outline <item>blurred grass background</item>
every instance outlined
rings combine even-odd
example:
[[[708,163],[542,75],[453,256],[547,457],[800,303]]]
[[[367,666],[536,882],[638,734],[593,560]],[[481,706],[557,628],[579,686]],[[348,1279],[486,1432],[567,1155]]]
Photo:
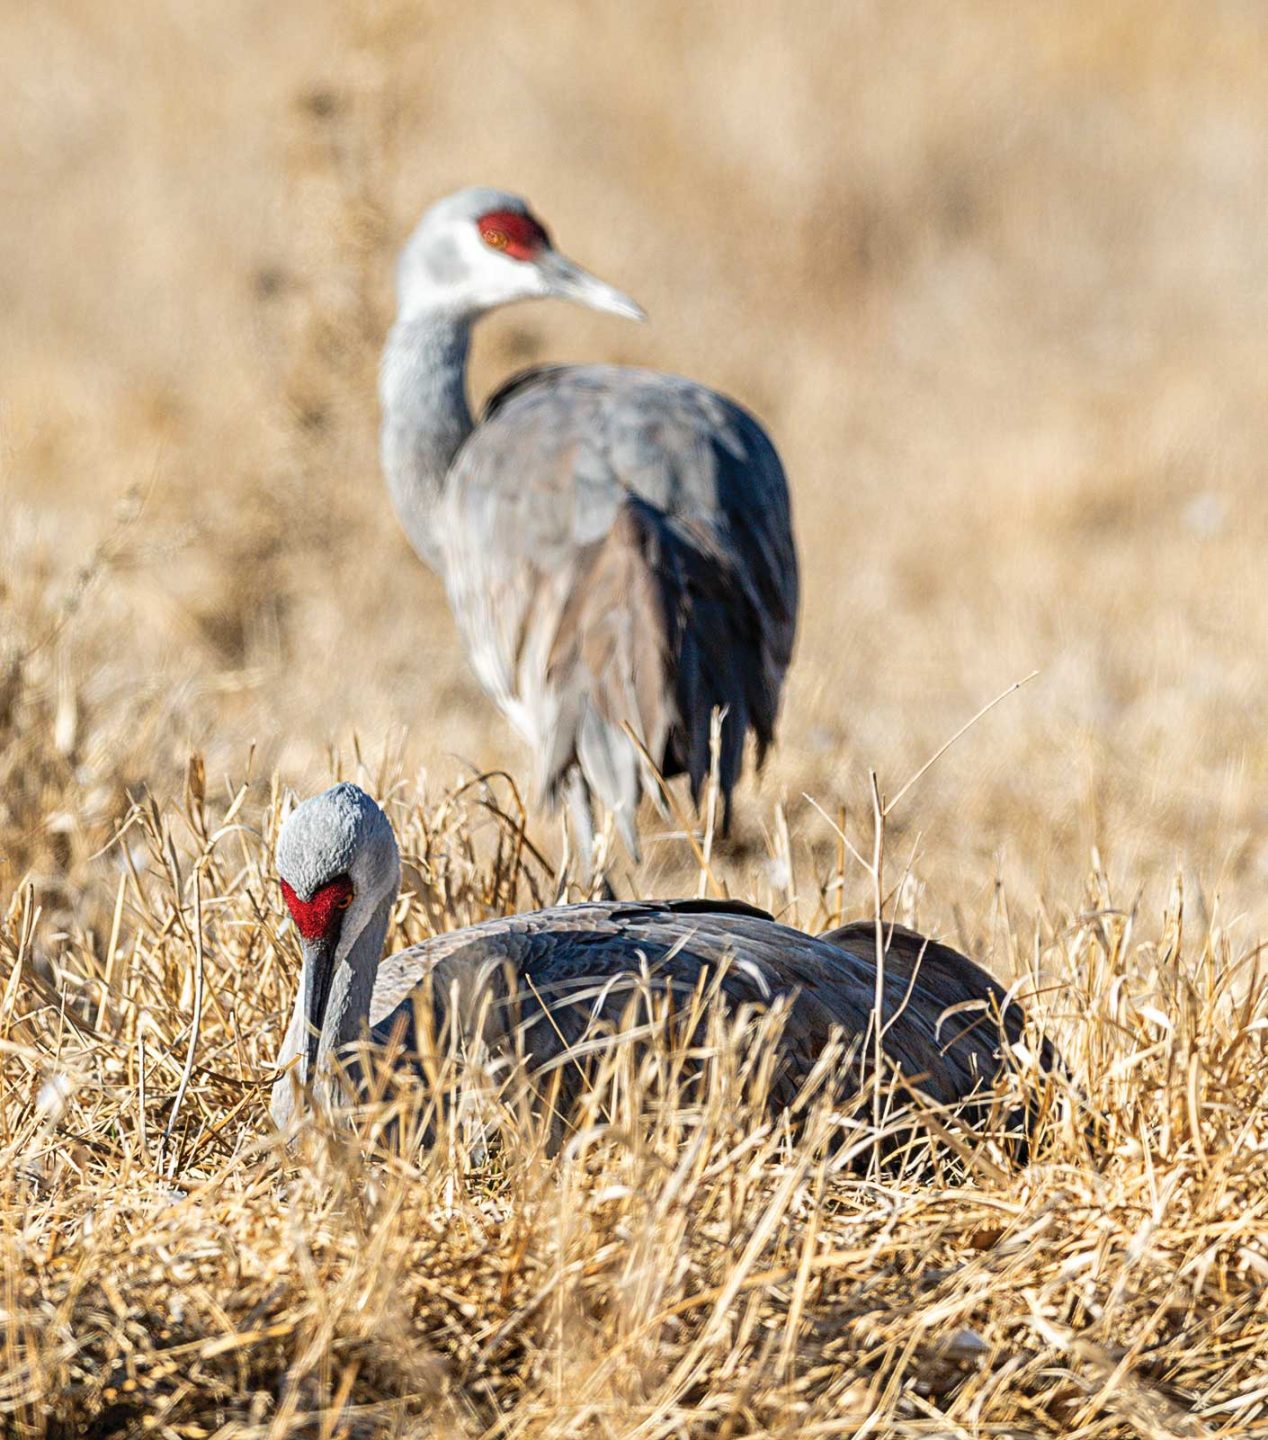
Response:
[[[915,855],[909,899],[925,923],[978,933],[1002,882],[1023,916],[1079,891],[1095,846],[1126,902],[1160,904],[1178,868],[1205,914],[1268,921],[1268,593],[1261,577],[1268,536],[1268,11],[1240,0],[914,3],[494,5],[52,0],[0,10],[0,769],[0,892],[29,875],[52,909],[83,905],[84,869],[139,784],[177,795],[191,746],[206,752],[209,782],[275,767],[302,790],[325,781],[331,752],[392,753],[446,785],[475,765],[526,769],[523,754],[470,675],[438,583],[415,560],[391,513],[376,461],[375,365],[391,309],[391,260],[426,202],[464,183],[496,183],[527,195],[564,249],[647,307],[646,328],[553,305],[515,308],[482,327],[475,362],[477,398],[514,367],[544,359],[606,359],[671,368],[730,391],[766,420],[790,471],[804,571],[804,616],[777,755],[739,800],[743,848],[725,861],[734,891],[761,897],[763,830],[782,801],[797,846],[832,849],[830,828],[803,797],[864,820],[871,765],[891,792],[987,699],[1033,669],[1040,675],[963,739],[905,803],[898,851]],[[673,891],[681,847],[654,845],[630,888]]]

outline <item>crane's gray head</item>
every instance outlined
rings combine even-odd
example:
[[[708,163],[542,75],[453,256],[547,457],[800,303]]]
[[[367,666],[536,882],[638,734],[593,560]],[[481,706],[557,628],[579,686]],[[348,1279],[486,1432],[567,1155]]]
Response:
[[[356,785],[343,782],[300,804],[284,823],[277,842],[276,861],[284,898],[301,939],[304,963],[303,983],[308,1034],[305,1080],[315,1075],[318,1042],[336,969],[341,961],[359,969],[378,966],[389,907],[397,894],[400,876],[399,853],[390,822],[376,803]]]
[[[494,307],[519,300],[555,296],[633,319],[646,318],[636,302],[557,252],[546,231],[521,198],[496,189],[475,186],[452,194],[428,208],[403,250],[397,264],[397,297],[401,315],[442,308],[472,318]]]

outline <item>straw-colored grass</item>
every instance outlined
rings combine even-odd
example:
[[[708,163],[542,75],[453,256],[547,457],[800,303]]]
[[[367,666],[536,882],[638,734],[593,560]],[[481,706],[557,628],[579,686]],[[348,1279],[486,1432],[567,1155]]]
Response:
[[[289,1153],[269,1138],[265,1086],[296,977],[296,952],[269,867],[281,796],[258,784],[207,802],[196,765],[183,808],[138,804],[109,853],[118,891],[108,925],[47,936],[28,890],[13,900],[0,943],[0,1038],[5,1054],[0,1208],[5,1266],[2,1412],[13,1435],[516,1435],[845,1434],[1192,1435],[1250,1432],[1265,1407],[1264,1087],[1268,992],[1255,963],[1220,936],[1185,936],[1181,901],[1152,928],[1097,889],[1035,945],[1045,984],[1029,1005],[1059,1042],[1067,1063],[1024,1169],[993,1147],[948,1134],[934,1161],[858,1170],[862,1123],[809,1094],[797,1127],[771,1122],[764,1107],[763,1037],[716,1031],[707,1081],[683,1091],[681,1057],[618,1043],[596,1075],[589,1112],[556,1153],[530,1111],[502,1108],[493,1145],[478,1076],[449,1077],[460,1098],[442,1113],[423,1085],[431,1147],[382,1138],[401,1099],[363,1108],[351,1133],[340,1123],[305,1128]],[[380,774],[403,843],[408,880],[392,929],[398,943],[525,902],[544,878],[520,847],[490,846],[478,792],[428,805]]]
[[[1268,1006],[1257,947],[1268,917],[1268,349],[1268,19],[1245,0],[975,0],[939,7],[918,0],[437,6],[425,0],[53,0],[0,7],[0,1247],[0,1432],[21,1436],[433,1435],[1142,1436],[1268,1433],[1263,1048]],[[415,561],[389,512],[375,457],[375,361],[389,315],[391,257],[427,199],[476,180],[526,192],[567,250],[647,306],[645,328],[550,305],[492,319],[476,346],[476,395],[523,362],[595,357],[663,366],[724,387],[763,416],[788,464],[804,578],[804,614],[776,753],[739,791],[734,842],[647,814],[643,865],[613,859],[621,895],[727,891],[812,931],[874,912],[936,932],[1019,984],[1069,1065],[1028,1165],[950,1134],[933,1169],[854,1174],[825,1118],[785,1135],[732,1073],[750,1050],[722,1045],[708,1105],[622,1060],[582,1142],[553,1155],[512,1115],[493,1148],[463,1129],[429,1152],[374,1157],[372,1118],[281,1154],[269,1138],[264,1093],[297,971],[269,859],[282,806],[344,773],[388,805],[408,858],[394,944],[570,893],[558,824],[520,807],[525,756],[471,679],[438,583]],[[873,816],[987,700],[1035,670],[887,812],[877,875]]]

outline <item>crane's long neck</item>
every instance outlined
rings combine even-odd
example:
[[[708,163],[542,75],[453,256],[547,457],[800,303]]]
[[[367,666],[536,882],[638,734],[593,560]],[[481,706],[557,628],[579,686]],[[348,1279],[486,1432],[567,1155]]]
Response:
[[[381,457],[394,508],[410,541],[423,560],[439,573],[441,567],[437,511],[450,464],[474,426],[466,397],[466,370],[472,317],[439,310],[426,310],[398,318],[390,333],[379,372],[382,410]]]
[[[317,1089],[334,1101],[338,1098],[331,1090],[332,1071],[335,1063],[348,1066],[348,1049],[364,1037],[369,1024],[373,994],[393,897],[388,895],[375,909],[354,942],[337,960],[322,1021],[317,1050],[317,1064],[314,1078]]]

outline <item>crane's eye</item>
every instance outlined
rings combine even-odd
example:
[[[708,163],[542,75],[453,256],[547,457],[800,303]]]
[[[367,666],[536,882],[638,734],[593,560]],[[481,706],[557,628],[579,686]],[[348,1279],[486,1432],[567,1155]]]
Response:
[[[335,909],[342,911],[346,911],[352,903],[353,897],[353,893],[350,891],[339,896],[335,901]]]
[[[509,238],[504,231],[497,229],[489,229],[482,232],[483,243],[496,250],[505,250],[509,243]]]

